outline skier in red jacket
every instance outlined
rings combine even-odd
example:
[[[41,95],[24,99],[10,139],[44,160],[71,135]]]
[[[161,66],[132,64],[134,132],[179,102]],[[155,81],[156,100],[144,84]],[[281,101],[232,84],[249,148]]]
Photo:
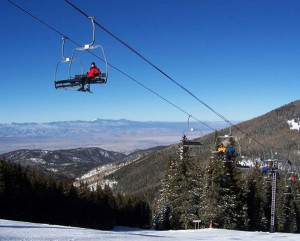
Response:
[[[93,63],[92,61],[91,66],[88,72],[87,73],[86,77],[83,77],[81,81],[82,87],[77,90],[80,91],[84,91],[84,89],[85,91],[84,86],[86,82],[88,84],[86,89],[86,91],[90,91],[90,83],[91,79],[101,74],[101,72],[94,62]]]

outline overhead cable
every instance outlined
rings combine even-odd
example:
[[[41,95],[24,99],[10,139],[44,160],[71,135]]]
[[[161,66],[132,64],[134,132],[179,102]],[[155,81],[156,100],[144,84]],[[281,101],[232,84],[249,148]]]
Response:
[[[160,68],[154,64],[140,53],[120,38],[118,37],[102,25],[96,21],[95,20],[95,24],[102,29],[111,36],[122,44],[131,51],[142,59],[147,63],[158,71],[168,79],[178,86],[190,95],[207,108],[226,122],[231,126],[235,127],[236,129],[260,145],[265,148],[265,146],[257,140],[244,131],[239,127],[234,124],[229,120],[210,106],[206,103],[200,99],[193,93],[188,89],[182,85],[169,75]],[[65,3],[66,2],[86,17],[89,18],[89,15],[76,6],[71,2],[69,0],[65,0]]]

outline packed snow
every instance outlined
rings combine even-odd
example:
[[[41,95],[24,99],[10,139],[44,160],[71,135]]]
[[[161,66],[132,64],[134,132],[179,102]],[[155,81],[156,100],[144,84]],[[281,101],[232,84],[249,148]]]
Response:
[[[289,120],[287,121],[289,125],[291,130],[300,130],[300,123],[296,121],[293,119],[294,120]]]
[[[209,229],[169,231],[165,231],[145,230],[121,227],[117,227],[112,231],[104,231],[71,227],[23,222],[16,221],[2,220],[0,218],[0,240],[3,241],[79,241],[130,241],[153,241],[151,240],[164,241],[206,240],[213,241],[226,241],[239,240],[248,241],[253,240],[276,241],[295,241],[300,239],[300,234],[280,233],[256,232],[237,231],[220,229]]]

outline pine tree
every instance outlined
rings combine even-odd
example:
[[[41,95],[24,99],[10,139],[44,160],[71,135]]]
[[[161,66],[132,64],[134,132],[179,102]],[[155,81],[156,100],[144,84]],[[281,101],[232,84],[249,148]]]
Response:
[[[247,191],[248,189],[247,198],[247,209],[248,223],[247,228],[248,230],[259,231],[264,231],[268,230],[266,217],[263,209],[265,197],[264,194],[264,181],[261,172],[258,165],[255,168],[249,172],[247,179]]]
[[[240,174],[236,168],[234,162],[226,162],[218,161],[214,158],[212,158],[206,174],[207,185],[206,186],[206,199],[205,204],[202,209],[202,218],[207,226],[219,228],[238,229],[244,228],[245,224],[245,192],[243,186],[240,181]]]
[[[171,200],[172,192],[171,188],[173,183],[174,183],[174,179],[176,172],[178,164],[178,160],[177,159],[173,157],[169,157],[168,164],[168,168],[162,181],[162,188],[159,195],[158,199],[156,200],[156,204],[153,216],[153,222],[155,226],[156,229],[162,230],[171,229],[171,212],[172,208],[171,205]]]
[[[201,179],[202,178],[201,171],[201,164],[195,157],[191,156],[189,147],[183,146],[181,155],[178,158],[169,158],[169,168],[163,181],[163,187],[160,194],[160,198],[158,199],[154,216],[154,220],[155,224],[158,229],[179,229],[192,227],[192,221],[199,218],[199,209],[201,205],[201,193],[203,189]]]
[[[297,218],[295,202],[294,203],[295,192],[294,187],[289,185],[284,174],[283,174],[279,176],[282,177],[278,180],[277,199],[277,219],[276,218],[277,224],[277,229],[278,231],[287,232],[295,232],[297,229]]]
[[[218,172],[220,170],[221,166],[220,167],[220,162],[218,162],[213,158],[211,158],[210,161],[209,165],[206,170],[205,177],[205,188],[203,194],[204,198],[204,202],[199,211],[200,213],[200,217],[204,225],[211,228],[215,225],[215,219],[219,211],[220,207],[217,203],[218,197],[219,183],[215,180],[217,180]]]
[[[3,197],[3,196],[5,188],[4,172],[4,164],[5,164],[4,160],[0,160],[0,201]]]
[[[177,195],[171,200],[172,202],[173,209],[172,213],[176,213],[179,218],[179,222],[180,228],[185,228],[191,227],[193,219],[198,219],[198,213],[199,207],[201,200],[200,201],[201,185],[201,174],[198,169],[196,161],[192,158],[187,157],[182,159],[179,163],[176,175],[175,183],[173,192]]]

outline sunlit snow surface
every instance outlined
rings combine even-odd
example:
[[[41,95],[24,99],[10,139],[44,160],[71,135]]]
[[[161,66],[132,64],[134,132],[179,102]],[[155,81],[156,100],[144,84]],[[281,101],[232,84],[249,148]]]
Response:
[[[235,231],[220,229],[208,229],[192,230],[170,231],[164,231],[144,230],[120,227],[118,227],[113,231],[103,231],[70,227],[59,226],[55,225],[40,224],[3,220],[0,219],[0,240],[3,241],[84,241],[112,241],[148,241],[152,240],[163,241],[174,241],[197,240],[219,241],[240,240],[247,241],[252,240],[275,241],[300,241],[300,234],[275,233]]]
[[[289,125],[291,130],[300,130],[300,123],[296,121],[293,119],[294,120],[289,120],[287,121]]]

